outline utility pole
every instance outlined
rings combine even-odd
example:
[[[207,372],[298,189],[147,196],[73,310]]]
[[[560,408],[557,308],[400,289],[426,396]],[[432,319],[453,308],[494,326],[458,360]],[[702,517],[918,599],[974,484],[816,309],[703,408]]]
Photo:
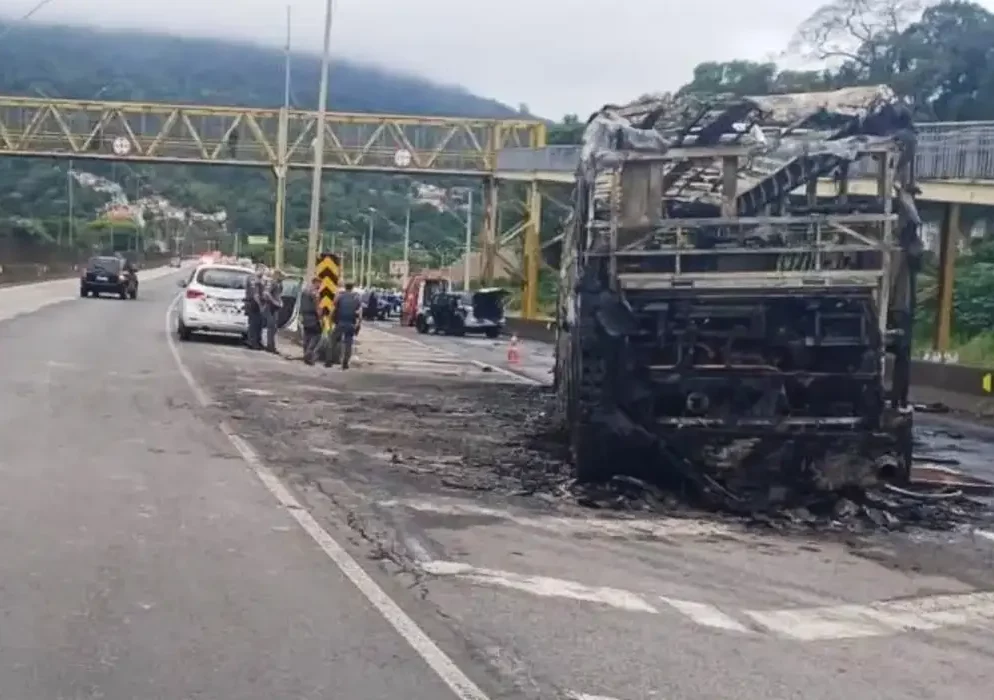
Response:
[[[464,267],[463,282],[464,291],[469,291],[470,287],[470,257],[472,242],[472,225],[473,203],[473,189],[467,189],[467,214],[465,232],[465,249],[463,267]]]
[[[411,219],[411,208],[410,201],[408,201],[405,223],[403,247],[403,259],[404,267],[402,277],[402,290],[406,291],[409,279],[409,258]]]
[[[375,212],[371,212],[369,217],[368,248],[367,258],[366,262],[367,264],[366,283],[368,287],[372,282],[372,272],[373,268],[372,263],[373,239],[375,220]]]
[[[354,284],[357,280],[357,274],[356,242],[353,237],[351,240],[351,279]]]
[[[326,0],[324,36],[318,111],[314,144],[314,157],[309,228],[305,279],[311,279],[314,275],[316,264],[322,188],[323,160],[326,122],[328,83],[328,76],[330,64],[330,48],[333,12],[333,0]]]
[[[287,5],[286,12],[287,25],[284,64],[284,103],[279,115],[277,147],[278,148],[277,163],[274,169],[277,181],[277,189],[275,219],[274,252],[274,266],[281,269],[284,263],[286,216],[286,204],[287,174],[286,155],[288,148],[288,126],[290,99],[291,59],[291,8]]]

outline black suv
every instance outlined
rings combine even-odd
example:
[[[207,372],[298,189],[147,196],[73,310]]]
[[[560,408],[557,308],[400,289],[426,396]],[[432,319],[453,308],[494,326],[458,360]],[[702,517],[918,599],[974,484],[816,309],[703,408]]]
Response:
[[[88,261],[86,268],[80,279],[80,296],[84,298],[91,295],[96,296],[103,294],[116,294],[122,299],[137,299],[138,283],[137,271],[133,264],[118,256],[95,256]]]
[[[457,292],[441,293],[434,296],[430,304],[427,314],[421,317],[416,325],[419,332],[425,333],[432,329],[437,333],[460,336],[469,333],[482,333],[489,338],[497,338],[502,331],[505,323],[504,302],[507,292],[499,288],[489,288],[471,292]]]

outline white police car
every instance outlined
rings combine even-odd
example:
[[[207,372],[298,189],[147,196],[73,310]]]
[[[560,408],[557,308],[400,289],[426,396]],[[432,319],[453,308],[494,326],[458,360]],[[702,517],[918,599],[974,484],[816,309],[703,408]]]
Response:
[[[210,263],[198,265],[188,280],[181,280],[179,284],[184,290],[177,317],[177,334],[181,340],[188,340],[194,333],[237,335],[246,336],[248,329],[247,318],[244,307],[245,286],[248,277],[253,274],[253,269],[235,264],[222,264]]]

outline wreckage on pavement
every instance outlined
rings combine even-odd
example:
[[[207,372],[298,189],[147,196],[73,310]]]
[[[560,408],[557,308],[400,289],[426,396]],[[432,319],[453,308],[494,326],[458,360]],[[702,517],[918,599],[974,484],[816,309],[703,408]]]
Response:
[[[915,137],[909,109],[885,86],[817,93],[704,99],[693,97],[648,99],[623,107],[606,107],[588,121],[574,193],[574,213],[557,247],[546,252],[561,271],[555,374],[560,410],[571,430],[571,448],[579,478],[592,481],[622,472],[659,479],[675,476],[728,503],[745,503],[774,484],[832,490],[906,476],[910,468],[912,414],[907,401],[916,266],[920,251],[913,168]],[[878,182],[876,197],[850,197],[847,185],[856,172]]]

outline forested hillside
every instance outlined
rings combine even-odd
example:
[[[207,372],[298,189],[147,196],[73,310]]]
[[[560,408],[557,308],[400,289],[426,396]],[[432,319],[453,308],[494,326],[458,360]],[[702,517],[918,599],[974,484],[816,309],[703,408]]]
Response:
[[[12,26],[0,43],[0,94],[273,107],[282,105],[284,89],[283,55],[280,50],[216,41],[27,24]],[[249,233],[270,233],[273,225],[274,196],[273,177],[262,170],[80,163],[76,166],[119,182],[130,196],[162,195],[182,207],[205,212],[227,210],[230,229]],[[517,114],[514,109],[459,88],[436,85],[426,80],[338,60],[332,68],[329,105],[343,111],[489,117]],[[67,162],[0,159],[0,237],[36,242],[59,239],[68,215]],[[336,174],[327,179],[325,195],[330,219],[325,227],[351,234],[367,225],[361,214],[372,206],[397,225],[403,224],[411,182],[404,178]],[[456,217],[422,205],[413,214],[416,236],[431,248],[462,238],[462,226]],[[321,64],[315,56],[301,55],[293,59],[292,102],[298,108],[315,108]],[[309,174],[301,172],[294,175],[289,188],[288,229],[306,229],[309,203]],[[74,210],[80,232],[106,197],[77,187]],[[380,222],[382,240],[398,239],[398,230]]]

